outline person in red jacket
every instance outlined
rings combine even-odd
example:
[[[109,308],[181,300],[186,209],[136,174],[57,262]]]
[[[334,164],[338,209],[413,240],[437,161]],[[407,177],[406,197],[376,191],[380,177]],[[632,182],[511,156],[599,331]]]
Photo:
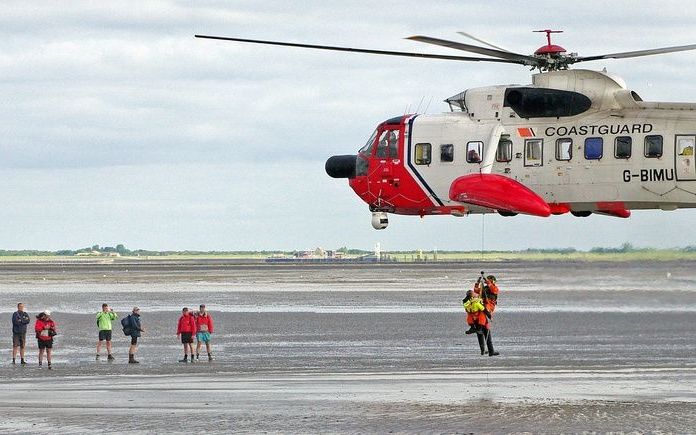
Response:
[[[35,317],[37,317],[35,324],[35,330],[38,343],[39,353],[38,358],[39,366],[42,366],[43,356],[45,351],[47,359],[48,369],[51,369],[53,338],[57,333],[56,330],[56,323],[50,318],[51,312],[46,310]]]
[[[193,336],[196,332],[196,323],[194,317],[189,312],[188,308],[185,306],[182,310],[182,314],[178,321],[177,332],[177,336],[181,336],[181,340],[184,350],[184,358],[178,362],[188,362],[189,355],[191,355],[191,362],[193,362]]]
[[[196,350],[196,358],[198,361],[200,351],[203,343],[205,343],[208,356],[208,361],[212,361],[211,344],[211,335],[214,331],[213,326],[213,321],[212,316],[208,313],[204,304],[201,304],[198,311],[195,316],[197,329],[196,330],[197,345]]]

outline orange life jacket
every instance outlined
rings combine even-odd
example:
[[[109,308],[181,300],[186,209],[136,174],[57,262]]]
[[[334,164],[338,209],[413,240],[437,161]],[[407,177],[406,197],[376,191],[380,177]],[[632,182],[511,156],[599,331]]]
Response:
[[[471,326],[478,325],[488,328],[488,319],[483,311],[472,313],[467,313],[467,324]]]
[[[486,281],[486,285],[483,289],[482,299],[487,311],[492,314],[494,312],[497,305],[497,299],[499,290],[496,284],[492,281]]]

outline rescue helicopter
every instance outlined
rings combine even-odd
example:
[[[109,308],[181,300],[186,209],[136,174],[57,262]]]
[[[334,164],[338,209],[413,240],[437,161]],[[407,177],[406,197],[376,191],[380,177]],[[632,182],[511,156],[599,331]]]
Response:
[[[462,32],[486,47],[419,35],[407,39],[487,56],[481,57],[416,53],[199,35],[195,37],[237,42],[385,55],[468,61],[521,64],[537,71],[528,85],[499,85],[469,89],[445,99],[451,111],[440,114],[408,114],[390,118],[380,124],[356,154],[331,156],[324,168],[330,177],[348,179],[349,185],[370,208],[374,229],[385,229],[388,224],[388,214],[465,216],[474,213],[498,213],[504,216],[523,214],[544,217],[569,213],[577,217],[585,217],[595,213],[622,218],[630,218],[631,210],[648,209],[671,210],[696,207],[696,103],[645,102],[618,77],[603,71],[568,68],[573,64],[597,60],[631,58],[696,49],[696,44],[580,57],[551,42],[551,34],[563,32],[545,29],[547,43],[530,55],[511,52]]]

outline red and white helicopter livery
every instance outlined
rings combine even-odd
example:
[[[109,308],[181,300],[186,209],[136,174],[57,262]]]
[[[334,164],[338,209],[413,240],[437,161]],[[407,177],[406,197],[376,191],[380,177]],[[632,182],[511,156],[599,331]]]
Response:
[[[477,39],[491,48],[422,36],[413,36],[408,39],[490,56],[486,58],[413,53],[196,35],[202,38],[285,46],[389,55],[472,61],[515,63],[538,69],[529,85],[501,85],[470,89],[446,99],[451,112],[436,115],[414,114],[391,118],[379,124],[367,142],[356,154],[330,157],[326,163],[326,173],[335,178],[347,178],[351,187],[372,211],[372,226],[377,229],[387,228],[389,213],[412,215],[462,215],[495,212],[505,216],[525,214],[543,217],[567,213],[582,217],[595,213],[628,218],[632,209],[671,209],[696,207],[696,104],[645,102],[619,78],[605,72],[567,69],[571,64],[602,59],[636,57],[696,49],[696,44],[681,46],[581,57],[551,43],[551,30],[544,30],[548,42],[530,56],[507,51]]]

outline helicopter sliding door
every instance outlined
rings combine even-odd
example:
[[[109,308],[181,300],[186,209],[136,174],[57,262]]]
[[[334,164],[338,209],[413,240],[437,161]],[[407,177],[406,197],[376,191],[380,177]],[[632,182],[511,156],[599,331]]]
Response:
[[[694,149],[696,145],[696,135],[675,135],[675,171],[677,180],[681,181],[692,180],[696,180],[696,162],[694,159]]]

